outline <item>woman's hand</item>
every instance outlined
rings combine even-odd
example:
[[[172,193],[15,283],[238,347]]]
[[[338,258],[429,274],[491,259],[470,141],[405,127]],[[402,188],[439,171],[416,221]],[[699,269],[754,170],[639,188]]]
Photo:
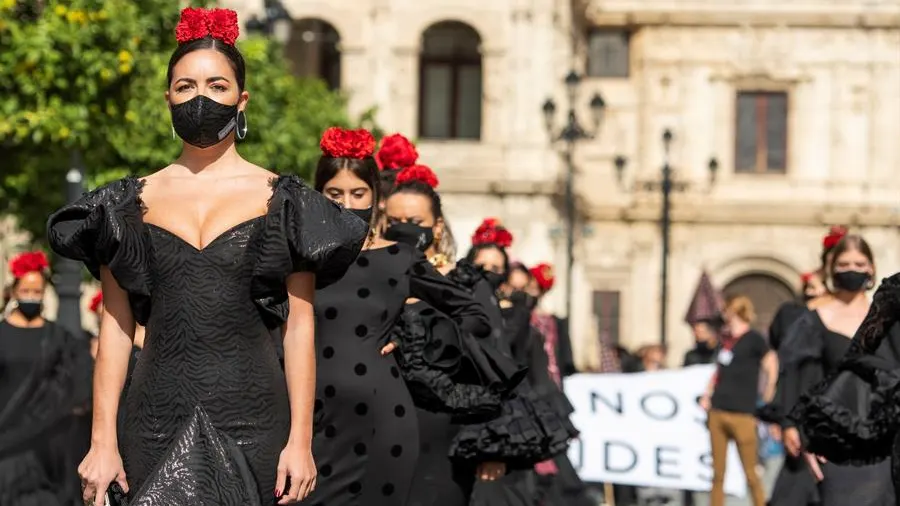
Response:
[[[494,481],[502,477],[506,474],[506,465],[502,462],[485,462],[479,464],[476,469],[476,477],[482,481]]]
[[[88,453],[78,467],[78,472],[82,482],[82,497],[86,504],[104,505],[108,486],[115,481],[121,486],[123,491],[127,493],[128,487],[123,462],[115,445],[111,445],[107,447],[92,445]]]
[[[386,345],[382,348],[380,352],[381,356],[385,356],[389,354],[395,350],[399,347],[399,344],[395,341],[391,341]]]
[[[794,426],[783,430],[782,436],[783,438],[783,444],[786,450],[792,457],[799,457],[802,447],[798,430]]]
[[[823,464],[827,461],[823,457],[817,456],[813,454],[804,452],[804,457],[811,471],[817,482],[820,482],[824,480],[824,475],[821,469],[821,465],[819,464]]]
[[[709,396],[707,395],[703,395],[699,400],[699,404],[702,409],[707,412],[709,412],[711,408],[711,400]]]
[[[281,452],[277,469],[275,497],[279,499],[278,504],[291,504],[296,503],[304,499],[315,489],[317,472],[312,454],[311,448],[307,445],[300,445],[289,441],[285,448]],[[290,490],[285,489],[289,484]]]

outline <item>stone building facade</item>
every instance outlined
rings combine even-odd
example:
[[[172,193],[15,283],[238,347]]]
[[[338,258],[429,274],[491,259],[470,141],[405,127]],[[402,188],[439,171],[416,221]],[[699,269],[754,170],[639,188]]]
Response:
[[[630,349],[659,340],[661,283],[660,192],[646,184],[659,181],[662,165],[668,159],[680,188],[673,194],[667,327],[673,365],[693,340],[682,319],[702,270],[727,292],[748,293],[758,305],[762,327],[777,304],[792,296],[801,273],[817,267],[821,239],[830,224],[845,223],[871,241],[881,275],[900,269],[900,84],[900,1],[814,0],[800,4],[773,0],[666,0],[281,0],[294,22],[286,47],[298,75],[321,76],[347,94],[353,114],[377,107],[377,120],[388,132],[399,131],[417,140],[423,161],[438,170],[447,214],[462,252],[468,247],[467,238],[483,217],[498,216],[515,234],[514,256],[528,263],[550,261],[558,267],[558,284],[545,303],[561,313],[565,305],[565,250],[562,189],[567,168],[549,134],[541,105],[549,98],[556,100],[556,128],[564,122],[569,103],[563,78],[571,68],[584,76],[573,101],[581,123],[590,131],[589,98],[598,91],[606,102],[605,115],[594,137],[577,143],[574,159],[577,217],[573,287],[573,339],[581,365],[597,364],[598,336],[611,337]],[[262,0],[223,1],[246,17],[262,13]],[[661,135],[667,128],[673,135],[667,159]],[[713,157],[717,163],[714,180],[708,168]]]

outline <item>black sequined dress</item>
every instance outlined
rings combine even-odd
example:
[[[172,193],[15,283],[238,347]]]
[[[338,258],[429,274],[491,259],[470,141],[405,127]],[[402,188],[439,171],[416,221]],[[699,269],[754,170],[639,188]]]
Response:
[[[206,504],[233,506],[273,504],[277,462],[290,430],[290,410],[285,378],[277,358],[270,329],[284,323],[287,296],[285,278],[293,272],[312,271],[320,288],[340,279],[358,255],[367,234],[367,225],[314,191],[295,176],[283,176],[273,180],[271,198],[265,215],[239,223],[200,250],[159,226],[142,222],[141,181],[129,177],[98,189],[51,215],[48,226],[50,246],[62,256],[83,261],[96,277],[101,266],[107,266],[129,298],[136,321],[146,327],[145,343],[128,389],[119,444],[131,490],[130,505],[179,506]]]

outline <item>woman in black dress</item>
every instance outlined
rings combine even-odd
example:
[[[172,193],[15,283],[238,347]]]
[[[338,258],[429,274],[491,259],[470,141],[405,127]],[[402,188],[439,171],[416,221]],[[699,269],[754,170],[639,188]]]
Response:
[[[316,293],[317,345],[318,364],[314,450],[319,472],[319,487],[305,502],[311,505],[340,506],[402,506],[406,504],[419,456],[418,431],[414,402],[408,384],[389,339],[408,298],[424,300],[454,320],[462,332],[478,336],[490,333],[490,325],[482,309],[466,292],[444,278],[419,250],[409,244],[406,238],[424,231],[417,228],[407,229],[405,235],[389,227],[390,236],[383,238],[373,232],[356,262],[341,281]],[[380,188],[378,171],[370,152],[349,152],[345,147],[360,144],[357,138],[369,133],[352,132],[339,139],[322,139],[323,156],[317,166],[315,186],[328,198],[343,205],[373,223],[378,219],[376,211]],[[387,238],[401,239],[396,244]]]
[[[87,339],[78,339],[43,316],[43,300],[48,281],[46,270],[49,264],[43,252],[26,252],[12,259],[10,265],[14,280],[10,289],[12,309],[0,324],[0,504],[12,506],[48,506],[68,504],[79,497],[78,478],[74,470],[78,459],[70,453],[74,448],[71,441],[77,430],[75,412],[86,403],[91,380],[86,374],[90,361]]]
[[[835,375],[835,381],[812,389],[820,381],[846,369],[845,355],[851,347],[851,336],[862,330],[864,318],[874,310],[867,299],[865,292],[873,287],[874,259],[868,244],[859,236],[850,234],[844,237],[834,248],[834,256],[830,268],[834,290],[832,300],[800,318],[791,329],[779,350],[782,366],[780,391],[785,409],[794,411],[785,423],[783,438],[786,451],[796,457],[803,456],[818,485],[821,506],[895,506],[895,498],[888,462],[880,461],[886,452],[878,452],[866,457],[865,452],[874,450],[873,442],[890,447],[890,441],[866,441],[873,428],[859,421],[866,419],[869,408],[878,405],[867,386],[850,375]],[[900,364],[896,342],[879,350],[879,360],[891,364]],[[837,442],[842,439],[844,444],[854,441],[856,448],[849,457]],[[862,377],[868,379],[875,375],[870,367],[864,367],[860,370],[869,369]],[[828,459],[827,463],[818,459],[815,453],[823,453]],[[859,432],[855,440],[847,435]],[[849,467],[848,463],[865,465]]]
[[[101,279],[105,305],[94,377],[92,447],[79,468],[85,487],[84,500],[101,504],[112,481],[131,496],[129,504],[183,506],[202,504],[237,506],[294,503],[314,489],[316,472],[311,447],[315,370],[313,299],[315,291],[341,278],[358,254],[367,236],[367,224],[328,200],[294,176],[278,176],[240,158],[234,143],[247,132],[244,62],[234,43],[239,31],[235,12],[186,8],[175,31],[179,44],[169,63],[167,99],[175,132],[183,140],[183,151],[174,163],[141,180],[129,177],[101,187],[49,217],[49,243],[58,254],[84,262],[94,276]],[[146,327],[145,343],[126,396],[124,428],[117,432],[117,414],[137,324]],[[270,329],[282,326],[286,369],[280,367]]]

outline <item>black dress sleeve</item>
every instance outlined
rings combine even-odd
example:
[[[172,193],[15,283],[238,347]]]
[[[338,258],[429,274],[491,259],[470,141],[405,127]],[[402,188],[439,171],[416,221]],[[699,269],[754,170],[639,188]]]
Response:
[[[779,349],[779,362],[780,368],[779,377],[776,393],[776,400],[781,412],[785,414],[790,413],[805,392],[824,377],[823,361],[824,338],[823,333],[824,329],[817,315],[809,311],[793,324],[787,334],[786,338]],[[782,424],[785,428],[796,427],[796,422],[791,417],[783,418]]]
[[[58,210],[49,217],[47,227],[49,244],[52,250],[61,256],[82,262],[95,278],[99,279],[101,266],[107,266],[118,283],[128,294],[134,317],[139,324],[146,324],[150,308],[149,251],[143,234],[142,207],[140,196],[142,182],[135,178],[129,177],[101,187],[84,195],[81,199]]]
[[[314,272],[316,277],[316,288],[321,289],[341,279],[360,253],[368,234],[368,224],[308,186],[298,176],[288,175],[273,180],[273,192],[262,232],[256,244],[258,248],[251,284],[251,295],[270,327],[280,325],[287,317],[287,295],[285,281],[288,275],[295,272]]]
[[[482,307],[467,290],[454,283],[441,274],[432,266],[421,252],[415,251],[409,272],[410,296],[426,301],[440,311],[454,319],[463,331],[468,332],[477,337],[488,337],[491,333],[491,326],[488,316]]]
[[[849,349],[835,374],[814,386],[795,406],[790,416],[800,427],[809,451],[819,454],[838,464],[866,465],[891,457],[894,441],[900,429],[900,357],[896,352],[900,338],[900,328],[897,323],[900,306],[900,278],[896,275],[883,281],[874,297],[869,312],[857,331]]]
[[[578,372],[575,365],[570,336],[569,331],[569,318],[556,318],[558,336],[557,353],[557,361],[560,372],[563,377],[570,376]]]

